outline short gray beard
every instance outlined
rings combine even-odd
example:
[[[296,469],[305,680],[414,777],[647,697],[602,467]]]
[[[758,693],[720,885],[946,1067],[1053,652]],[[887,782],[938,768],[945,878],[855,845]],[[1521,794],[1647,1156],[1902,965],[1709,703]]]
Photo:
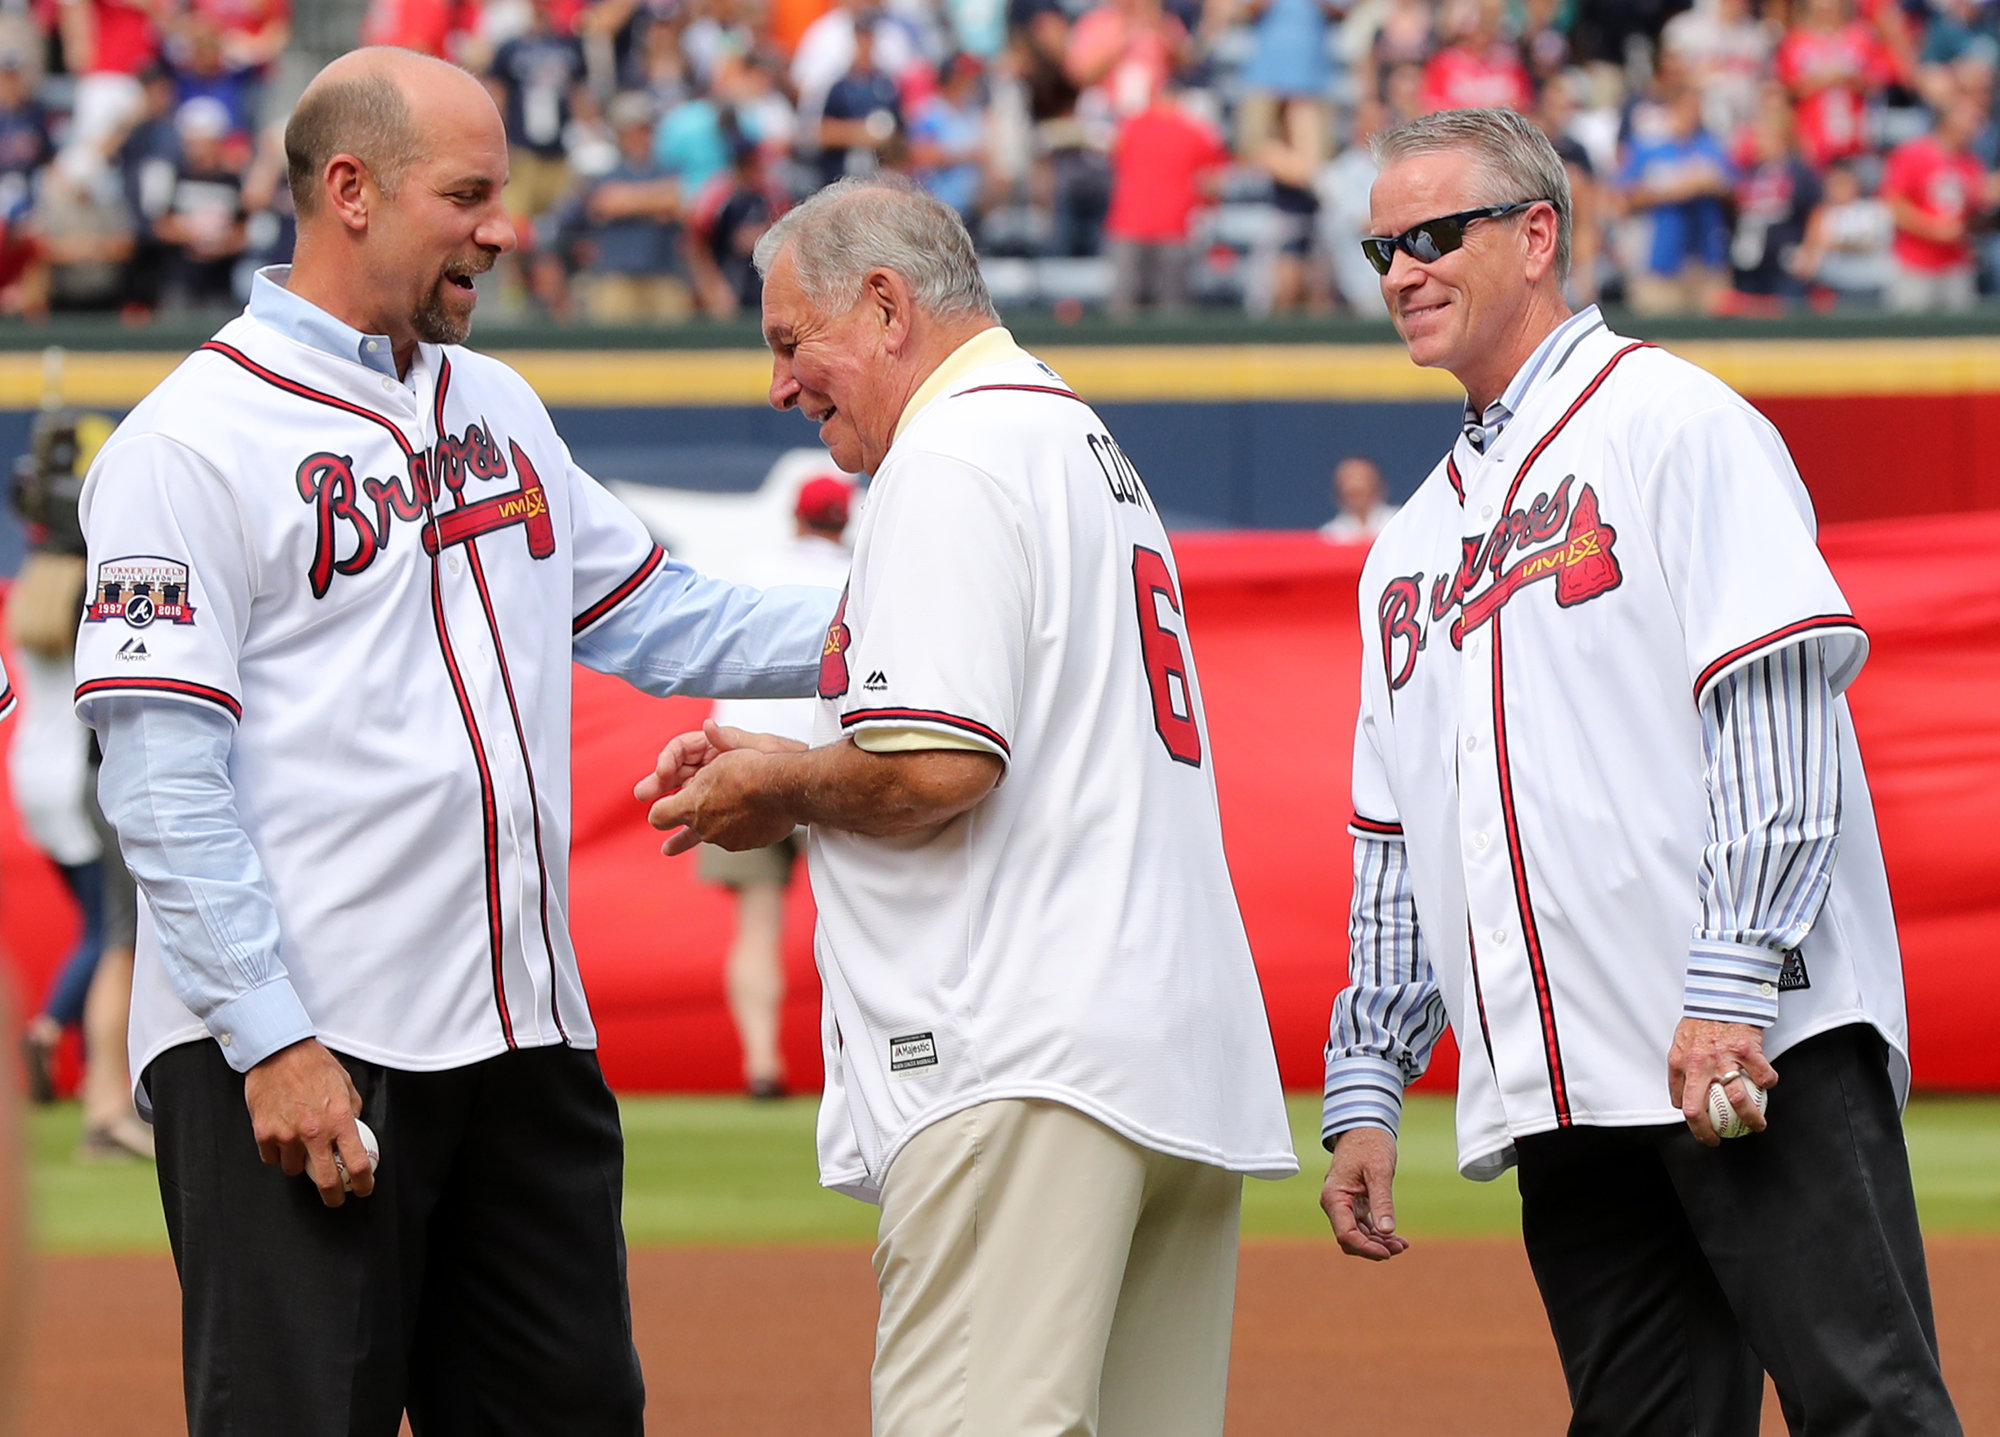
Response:
[[[446,266],[420,302],[412,317],[413,328],[421,341],[441,345],[461,345],[468,339],[472,316],[458,317],[446,307],[442,293],[444,285],[454,276],[473,277],[492,268],[495,258],[489,254],[481,256],[485,263],[455,262]]]

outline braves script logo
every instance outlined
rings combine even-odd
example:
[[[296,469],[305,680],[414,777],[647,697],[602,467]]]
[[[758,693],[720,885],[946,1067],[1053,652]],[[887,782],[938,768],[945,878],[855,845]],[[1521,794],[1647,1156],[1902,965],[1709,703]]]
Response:
[[[1439,623],[1457,609],[1449,631],[1454,648],[1461,646],[1466,635],[1491,619],[1525,586],[1553,578],[1556,605],[1568,609],[1617,588],[1623,577],[1613,551],[1618,533],[1601,519],[1595,489],[1585,483],[1571,500],[1575,474],[1565,476],[1552,494],[1544,494],[1500,520],[1489,534],[1462,539],[1461,562],[1455,574],[1437,576],[1431,589],[1429,619]],[[1426,626],[1421,622],[1423,573],[1391,579],[1377,607],[1385,668],[1392,691],[1408,683],[1426,639]],[[1524,548],[1533,550],[1509,565],[1508,559]]]
[[[422,529],[422,547],[431,555],[499,529],[519,525],[525,528],[529,553],[538,560],[554,554],[555,538],[545,490],[530,459],[511,438],[507,448],[520,483],[513,491],[471,502],[463,498],[467,479],[487,481],[507,478],[510,469],[485,425],[471,423],[459,439],[443,434],[431,452],[410,457],[408,478],[356,478],[351,457],[325,452],[313,453],[300,464],[296,477],[300,497],[315,508],[317,539],[309,578],[314,598],[324,597],[335,574],[352,575],[365,571],[388,544],[394,520],[422,522],[446,492],[454,504]],[[353,546],[346,559],[337,557],[344,535]]]
[[[130,556],[99,563],[93,600],[86,610],[84,622],[101,622],[120,617],[132,628],[145,628],[158,621],[192,625],[196,609],[188,602],[189,566],[159,556]]]
[[[835,615],[830,623],[824,643],[818,685],[819,697],[830,700],[844,696],[848,692],[850,680],[847,652],[852,643],[851,631],[844,621],[849,592],[844,587]]]

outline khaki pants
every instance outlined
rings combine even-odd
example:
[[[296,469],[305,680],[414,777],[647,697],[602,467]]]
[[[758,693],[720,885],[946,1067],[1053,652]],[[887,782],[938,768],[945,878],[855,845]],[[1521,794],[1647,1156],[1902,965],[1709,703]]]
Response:
[[[688,319],[693,309],[692,293],[684,280],[672,275],[631,275],[602,273],[583,276],[580,282],[587,312],[593,323],[606,324],[658,322],[675,323]]]
[[[897,1157],[884,1182],[880,1239],[873,1258],[882,1299],[872,1386],[875,1437],[1215,1437],[1222,1432],[1237,1260],[1241,1176],[1142,1148],[1071,1108],[1046,1101],[998,1100],[951,1115],[918,1133]]]
[[[1648,315],[1703,314],[1709,311],[1727,283],[1727,275],[1721,270],[1689,262],[1678,275],[1670,276],[1644,271],[1630,275],[1627,282],[1627,301],[1633,312]]]

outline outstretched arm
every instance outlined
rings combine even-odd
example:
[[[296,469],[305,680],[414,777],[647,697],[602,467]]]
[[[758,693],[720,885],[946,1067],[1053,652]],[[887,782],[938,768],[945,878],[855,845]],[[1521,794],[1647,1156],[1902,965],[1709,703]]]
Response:
[[[710,720],[700,735],[684,735],[667,745],[654,772],[635,786],[635,797],[650,804],[649,820],[655,828],[673,833],[664,850],[673,855],[706,841],[734,851],[769,845],[803,823],[874,836],[893,836],[934,828],[973,808],[999,780],[1003,762],[988,752],[960,749],[932,749],[884,753],[870,752],[847,740],[811,750],[779,739],[718,727]]]

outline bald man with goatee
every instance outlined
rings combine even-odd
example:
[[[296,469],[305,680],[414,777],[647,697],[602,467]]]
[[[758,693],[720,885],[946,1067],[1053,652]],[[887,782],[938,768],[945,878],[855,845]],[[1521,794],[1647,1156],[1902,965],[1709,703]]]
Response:
[[[811,693],[836,596],[822,589],[749,589],[713,583],[664,557],[635,518],[575,465],[533,391],[505,365],[465,350],[479,275],[516,244],[499,197],[508,175],[504,127],[484,89],[464,71],[408,52],[374,49],[342,57],[309,85],[285,132],[299,231],[295,265],[259,272],[249,306],[134,410],[94,462],[82,500],[92,585],[78,648],[78,705],[106,752],[100,795],[143,894],[130,1044],[140,1103],[156,1124],[162,1197],[183,1289],[186,1400],[192,1437],[394,1437],[406,1412],[416,1434],[640,1434],[644,1391],[631,1333],[621,1224],[622,1138],[567,927],[571,662],[618,674],[648,692],[773,699]]]

